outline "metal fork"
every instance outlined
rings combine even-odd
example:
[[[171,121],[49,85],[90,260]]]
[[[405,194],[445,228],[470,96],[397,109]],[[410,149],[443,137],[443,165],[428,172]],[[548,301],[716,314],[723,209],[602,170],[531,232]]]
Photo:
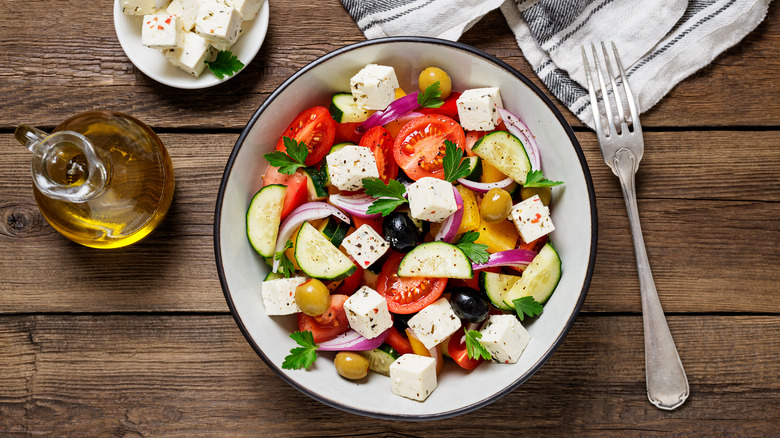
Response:
[[[586,49],[581,47],[597,134],[604,160],[620,180],[628,214],[634,246],[640,285],[644,333],[646,380],[648,397],[651,403],[661,409],[672,410],[682,405],[689,395],[689,387],[686,375],[659,300],[646,251],[637,208],[635,185],[635,175],[644,152],[644,142],[639,118],[638,103],[631,90],[615,44],[612,47],[621,81],[616,83],[606,45],[602,42],[601,46],[606,67],[606,73],[611,83],[612,96],[608,93],[595,45],[591,44],[597,77],[600,85],[604,113],[600,112],[599,101],[592,79]],[[630,114],[625,114],[619,91],[623,89]],[[613,116],[611,99],[614,103],[617,113],[617,121]]]

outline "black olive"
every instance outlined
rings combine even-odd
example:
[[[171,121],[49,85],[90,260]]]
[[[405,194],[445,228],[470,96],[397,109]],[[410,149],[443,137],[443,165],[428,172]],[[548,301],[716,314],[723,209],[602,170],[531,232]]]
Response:
[[[412,219],[405,212],[393,212],[385,218],[383,226],[384,237],[388,242],[393,250],[403,253],[407,253],[417,246],[418,240],[418,231]]]
[[[393,314],[393,322],[395,327],[398,331],[403,333],[408,327],[408,320],[416,314]]]
[[[396,178],[396,180],[400,182],[404,185],[406,185],[414,183],[415,181],[413,180],[402,171],[404,170],[399,169],[398,174]]]
[[[462,287],[453,290],[451,296],[450,303],[455,313],[459,318],[472,322],[481,322],[487,318],[489,311],[489,302],[486,296],[478,290]]]

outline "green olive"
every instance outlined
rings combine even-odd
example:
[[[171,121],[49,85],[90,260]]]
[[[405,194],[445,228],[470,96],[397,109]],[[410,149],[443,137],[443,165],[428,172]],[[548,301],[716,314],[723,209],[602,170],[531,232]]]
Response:
[[[510,213],[512,206],[512,200],[511,196],[506,190],[499,188],[492,188],[483,197],[480,208],[480,213],[483,220],[491,223],[498,222],[507,218]]]
[[[356,380],[364,378],[367,375],[369,367],[369,361],[359,353],[343,351],[336,354],[334,363],[337,373],[343,377],[352,380]]]
[[[551,199],[551,187],[523,187],[520,192],[521,198],[523,200],[533,197],[534,195],[538,195],[545,206],[549,206]]]
[[[326,312],[330,306],[331,300],[330,292],[327,288],[320,280],[312,278],[297,287],[295,291],[295,299],[296,303],[303,313],[307,315],[314,316],[320,315]]]
[[[451,94],[452,88],[451,80],[448,74],[438,67],[428,67],[420,73],[418,81],[420,90],[424,91],[432,84],[438,81],[441,94],[440,99],[446,99]]]

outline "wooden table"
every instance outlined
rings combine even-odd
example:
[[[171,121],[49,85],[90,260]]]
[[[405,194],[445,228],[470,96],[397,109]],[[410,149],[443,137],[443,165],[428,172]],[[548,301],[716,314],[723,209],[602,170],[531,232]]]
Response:
[[[777,436],[780,432],[780,114],[780,4],[771,4],[768,19],[743,41],[673,89],[663,101],[642,117],[647,149],[638,177],[639,210],[659,294],[690,381],[691,396],[683,407],[670,413],[650,405],[645,394],[642,331],[638,283],[628,223],[618,182],[602,161],[595,135],[556,101],[574,128],[590,165],[596,190],[599,218],[598,260],[585,307],[564,342],[542,369],[517,390],[486,408],[448,420],[415,424],[363,418],[324,406],[291,388],[266,367],[242,337],[225,303],[214,264],[212,230],[216,194],[225,162],[243,126],[263,100],[290,75],[320,55],[365,38],[337,0],[327,0],[314,9],[304,2],[272,0],[269,34],[257,58],[237,78],[209,90],[183,91],[160,85],[139,72],[125,56],[114,34],[110,2],[29,2],[23,7],[0,5],[1,164],[0,229],[0,436],[354,436],[376,434],[388,436],[505,435],[523,432],[533,435],[592,435]],[[104,251],[83,248],[61,237],[43,220],[32,197],[28,151],[15,142],[12,130],[21,122],[49,129],[72,114],[99,108],[123,111],[146,121],[162,137],[173,159],[177,181],[175,198],[166,222],[146,240],[125,249]],[[502,16],[494,11],[460,39],[506,61],[540,85],[517,46]]]

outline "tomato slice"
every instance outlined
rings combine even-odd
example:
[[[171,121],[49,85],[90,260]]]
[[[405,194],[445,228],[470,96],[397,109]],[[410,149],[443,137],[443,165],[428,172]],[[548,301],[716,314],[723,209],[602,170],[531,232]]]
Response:
[[[456,101],[460,97],[461,93],[457,92],[451,92],[450,96],[446,99],[444,101],[443,105],[437,108],[422,108],[417,111],[423,114],[438,114],[446,116],[459,121],[459,115]]]
[[[394,160],[393,151],[393,145],[394,143],[392,135],[383,126],[376,126],[365,133],[361,139],[359,145],[370,148],[374,155],[376,162],[380,179],[385,183],[396,178],[398,173],[398,166]]]
[[[460,149],[465,149],[465,134],[460,125],[454,119],[436,114],[421,116],[407,123],[401,130],[394,143],[394,157],[397,163],[409,177],[416,181],[424,177],[432,177],[443,179],[444,175],[442,163],[445,150],[445,140],[449,140],[456,144]]]
[[[377,291],[386,298],[390,312],[401,314],[410,314],[418,311],[437,300],[442,295],[447,283],[447,278],[401,277],[397,275],[398,267],[405,254],[394,252],[387,260],[383,266],[377,280]]]
[[[389,330],[389,334],[385,341],[389,345],[399,353],[399,355],[408,354],[414,353],[411,346],[410,341],[393,326]]]
[[[465,332],[463,326],[451,336],[447,346],[447,352],[458,365],[464,369],[471,370],[475,368],[485,361],[482,357],[475,359],[468,357],[467,347],[465,341]]]
[[[283,137],[289,137],[299,142],[304,141],[307,146],[308,155],[304,163],[308,166],[318,163],[329,151],[334,142],[336,129],[336,123],[332,118],[327,108],[318,106],[303,111],[297,116],[280,137],[275,150],[286,152],[286,148],[283,141]]]
[[[328,310],[321,315],[312,317],[301,312],[297,313],[297,320],[300,331],[312,331],[315,344],[327,341],[347,332],[350,328],[346,313],[343,306],[348,297],[345,295],[335,294],[331,296],[331,304]]]
[[[359,143],[363,135],[362,133],[357,132],[357,127],[363,122],[346,122],[344,123],[336,123],[336,126],[334,143],[346,142],[350,142],[355,144]]]

